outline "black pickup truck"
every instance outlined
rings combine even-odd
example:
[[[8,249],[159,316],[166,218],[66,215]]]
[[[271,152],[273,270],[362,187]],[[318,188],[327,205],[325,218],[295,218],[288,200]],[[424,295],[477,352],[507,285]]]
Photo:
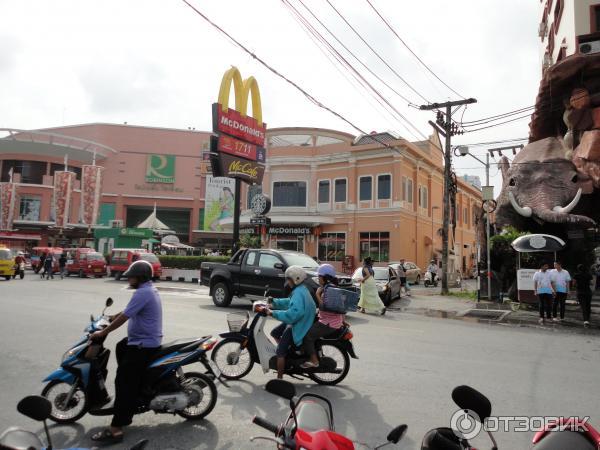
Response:
[[[308,278],[305,284],[313,294],[318,286],[317,271],[319,264],[308,255],[293,251],[266,249],[242,249],[235,253],[228,263],[212,263],[206,262],[201,264],[201,284],[210,288],[210,294],[215,305],[221,307],[228,307],[234,297],[262,297],[267,285],[269,289],[269,295],[275,297],[287,297],[288,293],[284,286],[285,282],[284,273],[289,266],[296,265],[304,268],[308,274]],[[354,290],[351,279],[348,275],[338,273],[339,287]]]

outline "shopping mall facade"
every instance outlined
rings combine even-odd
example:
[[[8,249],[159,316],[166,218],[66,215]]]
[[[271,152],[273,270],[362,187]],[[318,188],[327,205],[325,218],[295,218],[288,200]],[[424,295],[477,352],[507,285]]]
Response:
[[[261,234],[263,246],[299,250],[340,267],[345,256],[355,264],[367,254],[380,263],[404,258],[424,268],[429,260],[441,254],[442,156],[437,135],[426,141],[412,143],[387,133],[357,137],[337,131],[309,128],[279,128],[267,133],[267,166],[262,186],[245,187],[242,191],[242,232]],[[7,137],[0,139],[0,181],[7,183],[11,169],[17,192],[13,229],[0,231],[0,241],[14,248],[25,248],[37,245],[74,245],[93,236],[93,227],[81,223],[81,167],[94,163],[105,168],[98,213],[98,226],[135,227],[156,208],[158,218],[176,232],[181,241],[202,248],[231,247],[231,214],[222,214],[218,220],[205,220],[207,204],[207,186],[211,186],[210,167],[207,155],[211,133],[196,131],[98,123],[29,131],[9,130]],[[481,202],[481,191],[459,178],[456,210],[457,222],[451,249],[453,270],[466,270],[473,265],[476,249],[474,217]],[[52,218],[54,172],[64,170],[66,157],[69,170],[76,173],[67,226],[58,230]],[[271,226],[257,228],[250,226],[249,197],[261,191],[272,199]]]

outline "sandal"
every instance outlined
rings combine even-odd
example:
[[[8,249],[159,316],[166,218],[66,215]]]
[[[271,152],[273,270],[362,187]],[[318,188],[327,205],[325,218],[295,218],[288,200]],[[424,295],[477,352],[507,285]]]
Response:
[[[110,429],[107,428],[102,431],[95,433],[91,438],[92,441],[100,443],[107,445],[111,445],[119,443],[123,441],[124,437],[123,433],[118,434],[116,435],[112,433]]]

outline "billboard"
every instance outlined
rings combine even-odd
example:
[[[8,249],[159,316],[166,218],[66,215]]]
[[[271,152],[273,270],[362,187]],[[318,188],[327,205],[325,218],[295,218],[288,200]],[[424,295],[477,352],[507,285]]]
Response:
[[[175,155],[164,155],[152,154],[147,156],[147,164],[145,180],[148,183],[175,183]]]
[[[100,200],[102,192],[102,184],[104,167],[92,165],[83,165],[82,170],[81,195],[81,222],[85,224],[93,225],[97,223],[100,206]]]
[[[54,199],[53,203],[54,219],[58,228],[64,228],[67,226],[70,216],[71,200],[74,183],[77,175],[73,172],[67,171],[56,171],[54,175]]]
[[[235,200],[234,194],[235,190],[235,180],[231,178],[207,176],[206,179],[205,204],[203,230],[216,232],[223,231],[223,228],[219,225],[219,221],[233,216],[234,212]]]
[[[0,230],[12,230],[15,213],[15,207],[17,200],[16,187],[16,183],[7,182],[5,183],[0,183]]]

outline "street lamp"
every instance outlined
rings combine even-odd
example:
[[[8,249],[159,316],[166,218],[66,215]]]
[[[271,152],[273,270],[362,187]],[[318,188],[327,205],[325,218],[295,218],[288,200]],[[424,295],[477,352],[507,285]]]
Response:
[[[434,258],[434,210],[439,209],[441,208],[438,206],[432,206],[431,209],[431,258],[429,259],[433,260]]]

